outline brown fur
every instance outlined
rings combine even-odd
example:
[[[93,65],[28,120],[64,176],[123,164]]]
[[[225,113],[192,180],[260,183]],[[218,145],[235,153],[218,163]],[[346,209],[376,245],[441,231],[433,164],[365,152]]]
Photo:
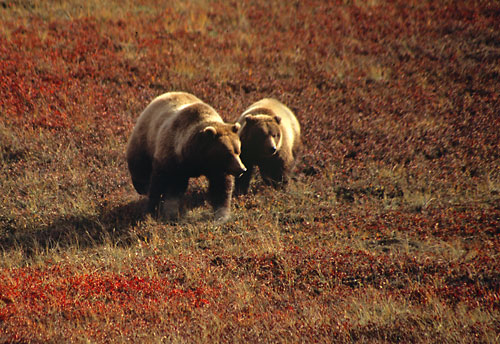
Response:
[[[300,125],[292,111],[282,103],[274,99],[266,98],[255,103],[245,110],[238,120],[241,127],[238,133],[240,137],[242,148],[241,158],[248,170],[236,180],[235,193],[247,193],[254,168],[257,165],[265,183],[270,184],[277,188],[287,184],[292,170],[296,163],[296,159],[301,147],[300,132]]]
[[[189,178],[204,175],[209,179],[209,196],[218,220],[227,220],[230,214],[230,205],[234,182],[234,175],[238,175],[246,170],[240,159],[240,142],[237,132],[239,125],[226,124],[214,109],[193,95],[182,92],[171,92],[159,96],[150,103],[139,117],[129,140],[127,151],[127,161],[133,184],[138,193],[149,196],[149,211],[156,213],[161,200],[163,215],[169,218],[178,217],[180,210],[180,199],[187,187]]]

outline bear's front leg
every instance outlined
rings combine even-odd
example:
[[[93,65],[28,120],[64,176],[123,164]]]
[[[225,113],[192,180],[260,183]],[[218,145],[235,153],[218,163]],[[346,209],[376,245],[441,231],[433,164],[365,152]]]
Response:
[[[169,220],[173,220],[178,218],[180,214],[180,201],[182,196],[187,188],[188,182],[188,178],[173,175],[159,171],[154,170],[152,174],[149,192],[149,199],[148,208],[150,213],[157,217],[161,216]]]
[[[247,167],[247,171],[242,174],[241,176],[236,178],[235,183],[234,191],[235,195],[247,194],[249,189],[250,182],[253,174],[254,169],[254,165],[244,165]]]
[[[285,162],[279,157],[274,157],[270,159],[267,159],[260,164],[259,165],[259,169],[264,182],[271,185],[276,189],[283,188],[288,182],[288,174],[289,172],[285,165]]]
[[[231,202],[234,184],[234,176],[230,175],[218,175],[208,177],[209,181],[209,198],[215,212],[215,220],[220,223],[227,221],[229,219],[231,212]]]

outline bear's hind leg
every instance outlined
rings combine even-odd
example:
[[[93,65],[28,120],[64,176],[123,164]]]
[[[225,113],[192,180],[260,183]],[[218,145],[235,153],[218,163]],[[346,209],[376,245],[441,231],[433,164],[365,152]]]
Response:
[[[131,158],[128,161],[128,165],[132,180],[133,185],[137,192],[142,195],[146,195],[148,194],[151,176],[152,170],[152,161],[146,154],[142,154],[137,157]]]
[[[226,221],[229,219],[231,212],[231,202],[234,184],[234,176],[228,175],[221,175],[217,176],[213,176],[209,177],[209,196],[210,202],[215,212],[215,218],[217,222],[221,223]]]

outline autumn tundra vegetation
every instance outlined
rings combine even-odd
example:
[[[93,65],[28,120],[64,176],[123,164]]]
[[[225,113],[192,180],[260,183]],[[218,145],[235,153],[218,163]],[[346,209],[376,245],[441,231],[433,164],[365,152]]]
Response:
[[[498,343],[500,339],[500,2],[483,0],[428,0],[182,1],[17,0],[0,2],[0,343],[294,343],[298,342],[371,343]],[[270,188],[256,173],[246,194],[233,197],[229,221],[217,224],[207,196],[208,182],[205,177],[192,178],[183,197],[184,216],[175,221],[164,221],[147,214],[147,198],[135,192],[127,166],[126,145],[139,115],[154,98],[169,91],[189,92],[213,107],[225,122],[234,123],[247,107],[262,98],[275,98],[291,109],[301,125],[302,153],[285,189]]]

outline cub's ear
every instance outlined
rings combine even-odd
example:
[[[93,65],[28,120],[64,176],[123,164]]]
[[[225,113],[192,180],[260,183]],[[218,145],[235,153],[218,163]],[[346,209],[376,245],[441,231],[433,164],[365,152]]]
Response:
[[[274,120],[279,124],[281,123],[281,117],[279,116],[274,116]]]
[[[232,132],[237,133],[238,131],[241,127],[240,123],[235,123],[232,127],[232,129],[231,127]]]
[[[244,117],[246,123],[256,122],[256,117],[253,115],[249,114]]]
[[[216,128],[212,126],[209,126],[205,127],[202,131],[202,133],[207,134],[211,136],[216,136],[217,134]]]

